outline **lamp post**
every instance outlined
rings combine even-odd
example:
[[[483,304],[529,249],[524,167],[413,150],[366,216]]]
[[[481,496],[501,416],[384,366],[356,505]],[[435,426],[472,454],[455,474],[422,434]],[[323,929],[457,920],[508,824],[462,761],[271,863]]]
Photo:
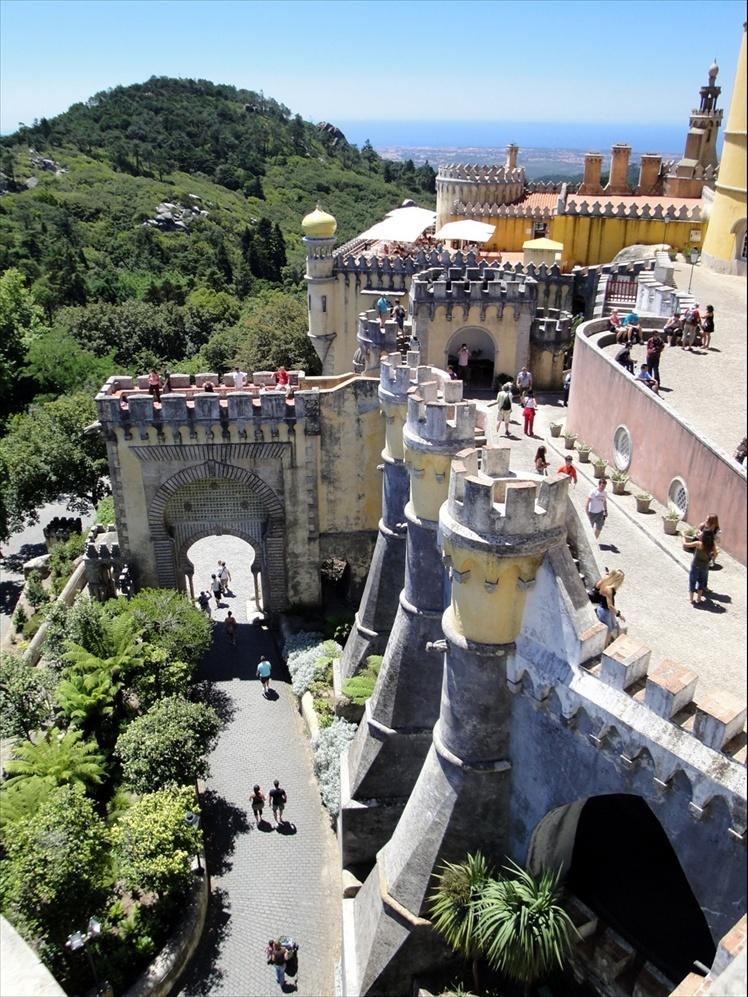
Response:
[[[92,916],[89,920],[86,933],[76,931],[69,936],[65,945],[71,952],[84,951],[87,957],[97,995],[109,995],[113,993],[110,984],[105,980],[100,980],[89,944],[92,940],[101,934],[101,922]]]
[[[688,288],[688,293],[690,293],[693,276],[694,268],[695,264],[699,261],[700,255],[699,249],[695,248],[691,248],[689,256],[691,266],[691,270]]]
[[[192,829],[198,830],[200,826],[200,816],[189,810],[184,817],[185,824]],[[197,867],[194,872],[198,875],[203,875],[204,871],[203,867],[201,863],[199,845],[196,854]]]

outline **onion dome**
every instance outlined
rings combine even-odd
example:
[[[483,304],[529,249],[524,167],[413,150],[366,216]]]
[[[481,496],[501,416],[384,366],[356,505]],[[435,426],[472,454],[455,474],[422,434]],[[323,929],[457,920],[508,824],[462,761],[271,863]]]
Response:
[[[337,228],[337,221],[333,216],[321,210],[318,203],[314,211],[304,217],[302,224],[302,228],[306,236],[312,238],[330,238],[335,235]]]

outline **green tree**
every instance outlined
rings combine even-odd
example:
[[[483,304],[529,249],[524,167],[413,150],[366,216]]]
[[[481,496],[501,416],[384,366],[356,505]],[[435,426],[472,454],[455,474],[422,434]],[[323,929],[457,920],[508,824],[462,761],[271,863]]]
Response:
[[[575,933],[573,923],[561,903],[560,871],[547,869],[537,876],[511,862],[505,868],[506,875],[485,885],[479,905],[477,934],[489,964],[506,976],[525,985],[525,992],[529,994],[531,985],[555,969],[562,969],[570,951]]]
[[[43,313],[26,287],[24,275],[16,268],[10,268],[0,275],[0,420],[20,404],[19,384],[26,351],[43,327]]]
[[[0,654],[0,737],[25,737],[30,741],[33,733],[41,728],[52,719],[55,678],[46,668],[31,666],[21,658],[8,654]]]
[[[191,782],[206,775],[208,770],[207,754],[211,751],[219,730],[219,721],[215,710],[205,704],[191,703],[177,696],[159,701],[142,716],[132,721],[117,741],[116,753],[121,762],[125,782],[138,793],[151,792],[170,784],[180,785]]]
[[[145,794],[124,812],[113,829],[114,853],[118,876],[128,890],[138,893],[149,891],[161,899],[168,896],[184,896],[192,881],[191,863],[193,857],[201,848],[201,837],[198,829],[188,826],[184,818],[188,812],[198,813],[193,787],[171,787]]]
[[[468,854],[464,862],[455,864],[446,862],[436,877],[436,885],[429,898],[429,907],[433,925],[452,949],[471,962],[472,975],[476,991],[480,993],[479,961],[484,948],[478,932],[480,904],[485,891],[491,879],[491,871],[482,853]]]
[[[40,942],[45,960],[53,962],[63,951],[64,941],[71,932],[81,927],[82,919],[100,910],[106,894],[105,884],[108,858],[109,832],[82,791],[73,786],[64,786],[53,790],[41,799],[36,810],[26,818],[13,821],[4,839],[6,854],[0,888],[3,909],[10,912],[13,921],[29,941]]]
[[[107,491],[103,480],[107,467],[104,442],[99,436],[85,433],[85,428],[96,419],[94,401],[90,396],[73,394],[36,406],[27,413],[16,415],[9,421],[7,434],[0,442],[0,465],[4,465],[7,475],[1,486],[11,528],[18,529],[26,522],[38,522],[38,508],[45,502],[53,501],[62,494],[69,496],[72,508],[87,508]]]
[[[280,292],[274,292],[258,300],[250,299],[251,304],[244,319],[239,325],[240,338],[237,353],[238,362],[247,371],[273,369],[282,364],[291,369],[304,369],[309,375],[321,372],[321,365],[308,337],[308,322],[305,302],[301,297]]]
[[[27,352],[24,374],[35,382],[40,392],[55,395],[70,393],[79,390],[95,391],[117,369],[113,353],[99,358],[92,352],[82,348],[70,334],[60,329],[54,329],[36,338],[30,345]]]
[[[53,780],[39,777],[31,777],[18,783],[10,785],[0,783],[0,841],[5,843],[7,835],[12,834],[12,825],[17,821],[32,817],[47,798],[54,793],[57,788]]]
[[[131,623],[133,635],[144,643],[162,649],[171,661],[184,662],[193,665],[199,661],[210,645],[212,638],[212,626],[210,620],[182,594],[170,589],[145,589],[129,600],[113,600],[107,606],[108,613],[126,616]]]
[[[161,648],[150,645],[145,645],[139,664],[129,673],[128,685],[136,697],[141,709],[147,709],[163,698],[184,695],[188,691],[195,667],[187,662],[171,660],[168,652]]]
[[[5,766],[10,776],[7,783],[11,785],[35,777],[52,780],[57,785],[72,785],[84,788],[102,783],[105,772],[104,757],[99,752],[95,743],[84,740],[82,731],[71,729],[63,734],[55,726],[46,733],[44,738],[36,742],[22,742],[14,746],[12,756]]]

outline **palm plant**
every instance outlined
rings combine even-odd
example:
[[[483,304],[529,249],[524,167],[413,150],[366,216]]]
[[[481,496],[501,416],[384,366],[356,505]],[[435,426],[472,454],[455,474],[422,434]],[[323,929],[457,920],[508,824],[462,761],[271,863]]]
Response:
[[[440,873],[436,875],[437,884],[429,898],[428,905],[433,925],[452,949],[470,960],[475,989],[480,990],[479,961],[484,947],[477,931],[479,906],[483,893],[491,879],[491,871],[484,856],[479,852],[474,854],[468,854],[464,862],[456,864],[445,862]]]
[[[101,784],[105,771],[105,760],[95,743],[84,740],[82,730],[70,729],[62,735],[58,729],[53,727],[48,732],[45,738],[35,743],[22,741],[13,748],[13,757],[5,764],[10,777],[7,781],[8,787],[33,778],[48,779],[56,785],[73,784],[86,788],[92,784]]]
[[[490,965],[507,976],[524,984],[527,994],[532,983],[555,968],[562,968],[571,947],[575,929],[568,914],[561,905],[560,870],[545,869],[538,877],[511,862],[505,868],[509,874],[486,884],[479,903],[477,933],[480,943]]]

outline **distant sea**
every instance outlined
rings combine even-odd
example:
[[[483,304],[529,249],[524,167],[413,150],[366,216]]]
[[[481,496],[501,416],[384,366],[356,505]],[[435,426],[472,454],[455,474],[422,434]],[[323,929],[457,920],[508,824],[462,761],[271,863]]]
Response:
[[[410,148],[444,150],[497,148],[513,142],[520,146],[538,149],[560,149],[608,153],[612,144],[619,142],[631,145],[634,153],[661,152],[666,158],[681,157],[689,119],[685,118],[678,123],[650,124],[619,122],[586,122],[582,123],[521,121],[366,121],[354,120],[333,122],[344,132],[348,141],[360,146],[368,139],[378,151]]]

